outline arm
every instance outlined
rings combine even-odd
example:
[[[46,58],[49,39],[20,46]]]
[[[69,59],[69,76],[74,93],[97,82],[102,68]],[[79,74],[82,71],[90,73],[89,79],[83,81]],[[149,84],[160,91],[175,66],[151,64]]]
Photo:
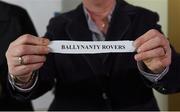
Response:
[[[172,93],[176,92],[180,90],[180,85],[179,87],[178,83],[180,80],[180,78],[178,74],[180,73],[179,68],[179,54],[174,50],[172,46],[170,46],[168,39],[162,34],[161,30],[161,26],[156,23],[160,20],[157,14],[152,12],[148,13],[146,11],[145,15],[144,12],[142,18],[141,22],[145,24],[140,30],[141,30],[139,34],[136,34],[140,37],[135,41],[135,45],[138,51],[137,50],[137,54],[135,57],[136,61],[137,59],[138,64],[141,63],[139,67],[143,79],[148,87],[154,88],[160,92],[163,93]],[[144,72],[148,73],[149,74],[150,73],[154,76],[149,78]],[[153,77],[155,78],[160,77],[155,81],[149,80]],[[157,74],[158,74],[157,77],[153,75]],[[161,73],[165,73],[166,74],[161,74]]]
[[[37,97],[41,95],[52,87],[54,80],[53,81],[53,76],[51,77],[47,75],[49,75],[48,72],[42,72],[44,71],[39,68],[44,68],[44,69],[48,67],[42,67],[44,65],[48,65],[51,60],[47,60],[45,55],[49,53],[49,49],[47,46],[49,42],[49,40],[48,39],[40,38],[35,37],[31,35],[24,35],[22,36],[10,44],[6,54],[7,61],[8,63],[9,73],[15,77],[20,81],[24,83],[26,83],[31,79],[32,75],[33,72],[38,70],[40,72],[36,74],[39,76],[37,77],[39,77],[36,85],[33,84],[31,84],[35,86],[32,89],[32,90],[24,92],[18,90],[20,89],[16,88],[15,88],[9,84],[8,85],[9,88],[12,96],[13,96],[17,99],[22,100],[32,99]],[[23,61],[23,63],[19,63],[18,58],[21,57],[22,57]],[[17,52],[12,52],[15,51]]]
[[[177,85],[180,80],[179,76],[178,75],[179,71],[177,70],[174,72],[176,70],[172,70],[174,69],[178,69],[178,65],[174,65],[174,63],[176,63],[178,59],[177,57],[177,53],[173,50],[171,48],[168,40],[161,33],[156,30],[151,30],[149,31],[137,39],[134,43],[137,49],[137,53],[135,56],[135,58],[138,63],[142,63],[144,65],[141,65],[141,73],[145,73],[144,75],[148,84],[149,85],[157,90],[162,93],[171,93],[176,92],[180,90],[180,87],[178,86]],[[147,81],[148,78],[148,80],[153,77],[152,76],[153,74],[156,75],[154,78],[155,79],[159,77],[160,77],[158,80],[154,81]],[[147,73],[151,73],[152,74],[151,77],[148,77],[148,74],[145,74]],[[168,67],[168,69],[170,70],[166,71]],[[166,72],[165,73],[165,74],[162,73]],[[164,74],[163,75],[163,76],[160,75]],[[176,84],[174,83],[175,81],[176,83]]]

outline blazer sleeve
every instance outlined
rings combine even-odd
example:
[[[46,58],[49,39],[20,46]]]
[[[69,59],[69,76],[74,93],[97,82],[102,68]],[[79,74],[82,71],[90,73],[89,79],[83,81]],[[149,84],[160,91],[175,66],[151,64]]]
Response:
[[[170,66],[169,71],[162,79],[157,82],[153,83],[143,76],[142,77],[142,78],[147,86],[151,88],[153,88],[160,92],[160,93],[165,94],[175,93],[180,91],[180,83],[179,85],[180,79],[180,54],[178,54],[175,50],[171,44],[172,52],[172,62]],[[136,34],[139,36],[145,33],[146,32],[151,29],[155,29],[163,33],[161,29],[161,26],[158,24],[159,18],[158,14],[153,12],[147,11],[141,11],[142,14],[141,15],[142,21],[140,21],[145,23],[142,30],[140,34]]]
[[[37,98],[53,88],[54,87],[57,73],[55,64],[54,55],[54,54],[49,53],[46,57],[47,59],[42,68],[39,69],[36,73],[38,76],[38,80],[34,88],[29,92],[21,92],[16,89],[13,89],[11,85],[9,84],[11,95],[18,100],[25,101],[31,100]],[[46,32],[45,37],[51,40],[55,35],[54,36],[54,32],[56,29],[56,21],[58,20],[52,19],[51,19],[49,24],[47,28],[47,34]],[[59,76],[59,73],[58,74]]]
[[[48,54],[50,55],[47,55],[47,60],[43,67],[35,73],[39,76],[38,79],[36,86],[34,87],[32,91],[24,93],[17,90],[12,87],[8,81],[7,82],[7,87],[9,92],[12,97],[18,100],[23,101],[28,101],[32,99],[34,99],[42,95],[48,91],[51,90],[54,84],[55,79],[54,78],[54,63],[52,54]],[[21,29],[21,34],[18,35],[27,34],[31,34],[36,36],[38,35],[32,22],[28,14],[24,9],[18,7],[14,7],[11,9],[15,11],[11,14],[12,17],[18,21],[20,29]],[[46,35],[47,37],[51,37],[51,35]],[[50,23],[49,27],[53,27]],[[15,17],[17,18],[14,18]]]
[[[44,64],[42,68],[35,72],[38,77],[38,82],[37,80],[36,84],[32,90],[27,92],[23,92],[16,89],[12,87],[10,83],[8,83],[8,87],[10,92],[10,95],[16,99],[16,100],[23,101],[27,101],[38,98],[39,97],[46,93],[48,91],[52,89],[55,83],[54,71],[53,67],[54,67],[52,60],[53,59],[49,57],[53,56],[51,54],[47,56],[47,60],[45,64]]]

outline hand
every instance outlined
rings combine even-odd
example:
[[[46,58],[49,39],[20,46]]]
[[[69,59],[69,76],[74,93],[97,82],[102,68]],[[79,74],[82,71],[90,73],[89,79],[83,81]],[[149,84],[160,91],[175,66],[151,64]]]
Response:
[[[137,49],[137,54],[135,55],[135,59],[136,61],[140,61],[144,62],[144,63],[147,67],[150,70],[154,73],[162,73],[165,69],[167,67],[171,64],[171,49],[169,43],[169,42],[161,33],[156,30],[152,29],[140,37],[136,40],[135,39],[134,45]]]
[[[46,46],[49,44],[49,40],[48,39],[36,37],[28,34],[27,34],[18,38],[18,39],[11,43],[6,53],[7,62],[8,64],[9,73],[15,77],[19,80],[23,82],[28,82],[28,81],[31,77],[33,71],[37,70],[42,67],[46,59],[45,55],[49,53],[50,49]]]

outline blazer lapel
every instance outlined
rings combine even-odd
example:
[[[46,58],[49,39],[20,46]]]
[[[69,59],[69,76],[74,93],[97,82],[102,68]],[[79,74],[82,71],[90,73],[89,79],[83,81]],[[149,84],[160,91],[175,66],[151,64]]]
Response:
[[[128,11],[125,9],[127,9],[126,7],[126,3],[123,1],[119,1],[117,0],[117,5],[113,14],[109,29],[107,33],[106,40],[107,41],[125,40],[125,38],[126,40],[125,35],[128,31],[131,24],[130,17],[128,15]],[[115,54],[108,54],[104,55],[103,63],[105,63],[107,60],[109,56],[113,56]]]
[[[71,20],[69,20],[69,23],[66,28],[67,33],[70,39],[76,41],[92,41],[92,32],[89,30],[85,15],[83,11],[82,5],[80,5],[76,10],[76,11],[74,15],[69,15],[72,16],[67,18],[74,18]],[[86,54],[88,55],[82,55],[82,56],[86,61],[93,71],[95,73],[99,72],[98,71],[98,67],[99,65],[97,64],[100,64],[98,58],[96,58],[96,55],[92,55]]]
[[[83,41],[92,41],[92,34],[90,30],[88,29],[88,25],[86,19],[86,18],[83,11],[82,5],[80,5],[77,9],[76,14],[72,15],[72,17],[69,17],[74,19],[70,20],[69,19],[69,24],[67,25],[66,30],[68,34],[68,36],[72,39],[70,40]]]

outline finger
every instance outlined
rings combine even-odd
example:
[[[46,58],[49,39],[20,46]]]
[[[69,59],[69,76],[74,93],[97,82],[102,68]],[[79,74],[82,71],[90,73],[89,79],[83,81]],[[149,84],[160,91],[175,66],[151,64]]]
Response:
[[[137,61],[141,61],[149,59],[154,58],[165,56],[165,53],[163,48],[161,47],[154,49],[149,51],[143,52],[135,55],[135,60]]]
[[[134,41],[133,45],[137,48],[147,41],[151,39],[158,34],[160,33],[156,30],[154,29],[151,30],[148,31],[148,32],[141,36],[137,39]]]
[[[163,47],[167,45],[166,41],[164,37],[157,37],[153,38],[142,44],[137,50],[137,52],[142,52],[151,50],[161,46]]]
[[[50,49],[46,46],[40,46],[26,45],[19,45],[21,46],[17,46],[13,49],[10,50],[14,50],[9,52],[11,52],[11,56],[17,57],[27,55],[45,55],[49,53],[50,51]]]
[[[171,56],[172,58],[171,54],[172,56],[171,51],[172,53],[171,48],[170,48],[166,50],[166,54],[162,59],[161,61],[164,66],[169,66],[171,63],[172,59]]]
[[[166,66],[163,66],[161,62],[160,61],[156,61],[156,62],[157,63],[148,65],[148,68],[155,73],[162,73],[163,71],[164,69],[165,71]]]
[[[23,64],[26,64],[24,65],[29,64],[42,63],[44,63],[46,61],[46,57],[44,56],[32,55],[28,55],[30,56],[25,56],[21,57],[23,58]]]
[[[25,55],[27,56],[22,56],[23,63],[24,65],[29,64],[42,63],[44,63],[46,61],[46,57],[45,56],[37,55]],[[15,66],[19,66],[20,65],[18,57],[13,57],[11,61],[12,62],[11,65]]]
[[[37,64],[32,64],[19,66],[15,67],[9,71],[9,72],[15,76],[24,76],[22,75],[30,73],[39,69],[43,66],[44,63],[35,63]]]
[[[10,45],[12,46],[21,45],[22,44],[37,45],[45,46],[49,44],[50,41],[48,39],[34,36],[32,35],[27,34],[25,35],[24,35],[20,37]]]
[[[165,48],[164,48],[166,53],[165,57],[167,58],[168,57],[171,59],[172,52],[170,46],[169,46]]]

